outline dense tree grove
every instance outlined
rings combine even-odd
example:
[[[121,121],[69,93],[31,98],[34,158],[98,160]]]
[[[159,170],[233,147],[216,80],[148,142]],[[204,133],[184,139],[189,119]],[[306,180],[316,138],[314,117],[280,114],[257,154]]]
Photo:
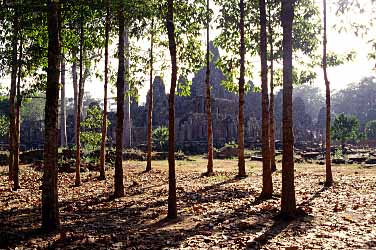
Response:
[[[73,189],[88,185],[82,172],[92,168],[99,173],[98,181],[107,182],[111,179],[111,201],[125,200],[135,187],[149,188],[149,180],[159,173],[152,165],[154,159],[167,159],[166,192],[167,220],[176,220],[183,211],[182,205],[190,194],[184,195],[183,180],[177,175],[180,165],[175,161],[180,154],[177,139],[196,136],[178,130],[182,126],[192,126],[192,119],[198,119],[202,126],[194,129],[205,136],[205,158],[206,172],[198,178],[217,178],[217,155],[228,153],[237,160],[236,178],[232,181],[240,182],[249,177],[249,160],[259,160],[261,188],[247,192],[247,196],[255,191],[260,202],[280,198],[279,211],[282,219],[295,219],[310,210],[299,208],[301,193],[296,195],[296,171],[297,153],[304,157],[308,147],[301,149],[298,140],[312,141],[321,162],[325,158],[326,186],[336,185],[337,177],[332,176],[332,140],[344,150],[346,143],[363,139],[376,140],[376,77],[369,77],[333,93],[328,68],[351,61],[353,54],[343,57],[331,53],[328,46],[327,0],[320,6],[313,0],[258,0],[199,0],[195,1],[179,0],[148,1],[98,0],[92,1],[74,0],[52,0],[34,1],[11,0],[0,2],[0,80],[7,79],[5,93],[0,102],[0,137],[6,137],[9,187],[15,191],[29,184],[20,182],[21,123],[44,120],[41,130],[44,134],[43,155],[43,175],[41,183],[41,225],[44,230],[57,230],[67,215],[60,216],[59,172],[63,167],[75,174]],[[206,115],[195,115],[190,118],[175,119],[182,111],[176,108],[180,101],[190,95],[193,74],[204,69],[204,78],[199,93],[205,99],[194,98],[190,105]],[[130,187],[127,171],[131,170],[129,160],[136,154],[132,150],[136,148],[145,152],[146,167],[144,183],[133,182]],[[148,122],[144,131],[132,119],[131,110],[138,110],[135,104],[142,93],[145,81],[148,90],[146,112],[138,114]],[[103,90],[103,101],[88,103],[87,93],[98,91],[89,84],[92,78],[99,79]],[[224,141],[226,146],[217,151],[214,138],[219,133],[235,134],[236,142]],[[229,100],[216,95],[213,81],[219,81],[232,96]],[[345,13],[357,6],[356,1],[338,1],[339,13]],[[197,203],[192,209],[199,214],[207,209],[198,202],[206,199],[201,191],[197,191]],[[168,95],[155,83],[158,75],[168,81]],[[139,131],[145,132],[145,145],[132,145],[132,138],[140,136]],[[249,127],[260,125],[260,132],[251,143]],[[166,94],[165,114],[158,113],[161,107],[156,101]],[[234,122],[232,127],[221,130],[215,126],[220,122]],[[325,87],[325,92],[314,86],[304,84],[319,80]],[[220,110],[228,109],[237,118],[221,117]],[[160,116],[169,117],[165,124],[154,124]],[[274,173],[281,172],[281,185],[275,183]],[[67,98],[68,84],[72,83],[73,98]],[[322,68],[322,79],[316,78],[316,70]],[[230,109],[230,100],[236,103],[236,111]],[[74,151],[73,161],[64,158]],[[304,125],[305,129],[301,134],[294,132]],[[132,209],[135,204],[129,203],[123,210]],[[216,48],[222,53],[221,57],[214,55]],[[250,113],[257,113],[253,119],[248,119]],[[74,133],[74,138],[68,138],[68,133]],[[246,224],[245,231],[254,226]],[[265,206],[265,212],[273,210]],[[160,204],[149,204],[151,208]],[[218,78],[217,70],[222,72]]]

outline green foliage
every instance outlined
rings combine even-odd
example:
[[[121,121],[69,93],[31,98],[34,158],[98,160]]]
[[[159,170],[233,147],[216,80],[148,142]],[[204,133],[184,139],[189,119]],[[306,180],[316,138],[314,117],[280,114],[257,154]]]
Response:
[[[293,84],[299,86],[303,85],[304,84],[312,84],[316,78],[317,74],[314,70],[313,65],[308,65],[304,62],[301,62],[296,64],[301,65],[307,66],[304,69],[299,67],[294,68],[292,78],[293,76]],[[274,70],[274,80],[275,86],[282,86],[283,80],[283,72],[282,68],[281,68]]]
[[[188,77],[193,73],[197,72],[204,64],[204,55],[201,42],[201,32],[206,22],[206,7],[205,1],[201,0],[192,1],[180,0],[175,0],[174,7],[175,7],[174,11],[175,37],[177,46],[178,74],[180,77],[178,84],[178,95],[185,96],[190,95],[190,87],[192,83]],[[165,45],[168,44],[166,40]]]
[[[365,128],[365,134],[367,139],[374,140],[376,139],[376,120],[372,120],[372,121],[367,122]]]
[[[340,149],[336,149],[335,154],[334,152],[334,157],[335,159],[339,159],[343,157],[343,151]]]
[[[219,47],[225,52],[215,63],[218,68],[220,68],[226,77],[221,84],[229,91],[234,92],[238,92],[238,87],[237,80],[239,76],[240,60],[239,52],[240,42],[240,31],[239,27],[240,15],[239,16],[240,11],[239,0],[215,0],[215,2],[220,8],[220,14],[216,21],[218,24],[217,28],[222,32],[215,38],[214,43],[217,47]],[[252,1],[248,3],[245,3],[244,9],[245,15],[244,25],[246,54],[245,67],[245,78],[252,78],[253,65],[250,60],[246,60],[248,56],[255,56],[257,53],[258,47],[258,33],[256,24],[258,23],[258,5],[256,1]]]
[[[321,38],[320,33],[321,29],[320,12],[317,6],[313,0],[301,0],[296,1],[293,36],[293,47],[295,52],[294,73],[294,84],[312,83],[316,76],[314,68],[318,64],[313,58],[319,46]],[[237,88],[237,80],[239,76],[239,67],[240,63],[239,56],[239,45],[240,41],[239,34],[239,0],[214,0],[220,8],[220,14],[217,20],[218,26],[221,32],[215,39],[215,44],[226,52],[219,59],[216,64],[222,71],[227,78],[221,83],[229,91],[236,92]],[[258,1],[246,1],[245,6],[245,41],[247,53],[247,57],[252,57],[258,55],[260,43],[259,24],[259,8]],[[274,60],[278,62],[282,59],[282,29],[280,21],[280,16],[281,6],[280,1],[272,0],[267,2],[268,21],[272,25],[273,33]],[[250,60],[246,59],[246,78],[252,78],[254,64]],[[282,69],[275,68],[276,77],[274,78],[277,85],[281,83]]]
[[[82,142],[85,149],[89,150],[93,150],[98,149],[99,146],[101,141],[101,133],[90,131],[84,131],[80,133],[81,139]]]
[[[343,144],[347,141],[350,140],[356,140],[360,138],[359,129],[359,120],[354,116],[342,114],[341,114],[335,118],[331,131],[332,133],[332,139],[339,141]]]
[[[6,136],[8,134],[9,128],[9,119],[8,117],[4,115],[0,115],[0,136]]]
[[[101,139],[101,129],[102,125],[103,115],[101,108],[97,105],[92,105],[88,108],[87,113],[87,115],[81,124],[83,128],[83,129],[80,134],[81,138],[83,144],[85,149],[92,150],[98,149],[100,145]],[[107,126],[107,127],[110,125],[108,121]]]
[[[87,110],[87,115],[84,120],[81,124],[82,125],[84,129],[95,130],[97,131],[100,130],[103,117],[102,111],[98,105],[90,105],[88,109]]]
[[[327,58],[327,63],[329,67],[333,67],[344,64],[347,62],[353,61],[354,60],[356,56],[356,52],[354,51],[350,51],[349,53],[340,55],[338,54],[332,53],[328,53]]]
[[[167,127],[160,127],[154,130],[153,129],[152,138],[153,144],[155,144],[157,146],[158,150],[165,150],[167,146],[169,132]]]

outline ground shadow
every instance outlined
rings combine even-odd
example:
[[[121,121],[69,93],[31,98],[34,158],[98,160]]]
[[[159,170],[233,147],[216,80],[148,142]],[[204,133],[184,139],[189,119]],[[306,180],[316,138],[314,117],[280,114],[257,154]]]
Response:
[[[60,233],[52,241],[50,235],[46,235],[38,229],[34,229],[36,224],[40,223],[40,208],[14,210],[6,214],[8,226],[0,229],[0,235],[7,231],[7,237],[1,237],[0,247],[11,247],[21,244],[29,244],[33,238],[49,238],[51,248],[74,247],[84,249],[99,249],[115,247],[126,249],[131,248],[141,248],[154,249],[183,247],[185,240],[194,237],[209,236],[218,233],[226,234],[226,237],[253,235],[261,231],[265,231],[261,236],[248,245],[243,240],[235,241],[241,247],[259,247],[266,243],[284,230],[289,225],[278,221],[273,223],[272,219],[279,211],[274,207],[255,207],[263,205],[264,199],[257,199],[258,192],[251,188],[237,185],[228,185],[240,181],[234,177],[220,182],[200,188],[194,191],[178,191],[178,202],[179,214],[184,214],[176,221],[167,221],[159,219],[165,217],[167,208],[166,189],[152,189],[139,185],[126,188],[126,196],[130,199],[121,199],[111,200],[111,192],[103,192],[96,196],[89,194],[60,202],[61,218],[62,224]],[[194,205],[211,206],[215,203],[220,204],[217,209],[198,211],[201,219],[196,222],[193,218],[198,216],[191,210]],[[215,243],[220,247],[226,247],[229,243],[224,238]],[[191,212],[184,213],[187,209]],[[150,200],[144,199],[149,196]],[[237,204],[235,208],[233,204]]]
[[[257,237],[251,242],[247,244],[246,248],[249,249],[260,249],[265,245],[272,239],[278,235],[285,229],[290,225],[291,221],[276,220],[274,224],[261,235]]]

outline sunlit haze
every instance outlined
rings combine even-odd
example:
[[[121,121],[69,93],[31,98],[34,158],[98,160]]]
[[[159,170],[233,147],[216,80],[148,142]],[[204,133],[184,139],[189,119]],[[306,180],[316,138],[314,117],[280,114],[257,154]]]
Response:
[[[372,47],[366,42],[371,35],[370,33],[361,38],[354,35],[353,31],[344,31],[340,33],[333,26],[341,24],[341,19],[347,22],[354,21],[354,17],[350,15],[340,18],[336,16],[336,5],[330,4],[328,10],[328,51],[340,54],[347,53],[351,51],[356,51],[356,58],[352,61],[340,66],[329,68],[328,73],[332,88],[334,92],[345,87],[351,83],[358,82],[361,78],[375,74],[374,68],[376,63],[368,59],[368,54]],[[95,98],[103,98],[103,82],[93,76],[87,82],[85,91]],[[323,89],[324,85],[322,70],[319,67],[315,69],[317,73],[317,78],[313,84]],[[246,58],[255,63],[255,76],[253,80],[257,86],[260,81],[258,76],[259,63],[258,58]],[[139,90],[140,96],[140,101],[145,103],[145,97],[148,90],[148,77],[145,77],[146,80],[143,87]],[[68,81],[66,91],[67,97],[73,97],[73,89],[70,74],[68,70]],[[164,75],[164,81],[166,85],[166,92],[170,84],[167,71]],[[146,39],[140,42],[145,50],[148,50],[149,43]],[[117,69],[117,60],[111,58],[111,67]],[[1,83],[9,85],[10,79],[8,77],[1,80]],[[368,20],[369,14],[365,13],[362,17],[356,17],[363,20]],[[212,40],[219,31],[215,29],[211,31]],[[98,70],[104,67],[104,64],[102,60],[97,67]],[[317,0],[316,3],[321,10],[322,0]],[[111,48],[115,49],[116,41],[116,37],[113,37],[114,42]],[[214,11],[218,13],[218,8],[214,6]],[[156,63],[155,68],[158,75],[158,66]],[[110,96],[115,95],[111,91]],[[217,25],[213,23],[212,26],[214,27]],[[205,44],[204,37],[202,43]]]

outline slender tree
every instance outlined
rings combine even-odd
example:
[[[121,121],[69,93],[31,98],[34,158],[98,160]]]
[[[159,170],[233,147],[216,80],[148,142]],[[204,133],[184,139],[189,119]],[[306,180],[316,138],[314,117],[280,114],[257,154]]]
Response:
[[[125,56],[126,54],[125,61],[125,86],[124,111],[124,120],[123,124],[124,128],[123,135],[123,147],[127,148],[131,147],[131,126],[130,105],[130,82],[131,84],[130,77],[130,51],[129,32],[129,28],[127,24],[125,27],[125,33],[124,37],[125,41]]]
[[[174,11],[174,0],[168,0],[168,9],[166,19],[166,27],[168,35],[170,56],[171,56],[171,82],[169,98],[169,124],[168,131],[169,129],[168,146],[168,153],[169,175],[169,182],[168,205],[168,213],[167,218],[171,219],[175,219],[177,216],[177,207],[176,188],[175,165],[175,91],[177,80],[177,52],[175,38]]]
[[[151,28],[150,41],[150,66],[149,78],[150,76],[149,83],[149,93],[148,116],[147,147],[147,162],[146,171],[150,171],[152,168],[152,123],[153,103],[153,63],[154,59],[153,55],[154,39],[154,18],[152,18]]]
[[[245,59],[246,49],[245,45],[244,24],[245,8],[244,4],[244,0],[240,0],[239,6],[240,8],[240,19],[239,23],[240,35],[240,47],[239,51],[240,55],[240,66],[239,89],[239,104],[238,138],[238,177],[245,177],[246,175],[245,165],[244,152],[244,103],[245,81]]]
[[[327,9],[326,0],[323,0],[323,64],[322,62],[324,78],[326,89],[326,131],[325,135],[326,141],[326,152],[325,156],[326,160],[326,180],[325,185],[330,187],[333,183],[333,179],[331,167],[331,111],[330,88],[330,84],[327,73]]]
[[[107,125],[107,95],[108,77],[108,73],[109,51],[109,44],[110,22],[110,1],[108,0],[106,2],[106,7],[105,30],[105,57],[104,80],[104,107],[103,111],[102,134],[101,142],[100,159],[100,179],[103,180],[106,178],[105,175],[105,165],[106,147]]]
[[[268,72],[267,57],[267,22],[266,7],[265,0],[259,0],[260,22],[260,50],[261,68],[261,72],[262,104],[262,145],[263,167],[263,187],[261,195],[264,198],[271,198],[273,191],[272,178],[272,174],[270,164],[270,154],[269,147],[270,143],[269,132],[269,114],[268,81],[267,76]]]
[[[125,78],[125,58],[124,54],[125,50],[125,27],[124,6],[124,2],[120,1],[118,10],[119,32],[118,57],[119,63],[118,67],[117,84],[117,108],[116,139],[116,148],[115,169],[114,186],[115,188],[114,193],[114,197],[120,197],[124,196],[123,170],[122,161],[123,144],[124,120],[124,100]]]
[[[72,51],[72,61],[73,59],[72,65],[72,69],[71,67],[72,73],[72,79],[73,91],[73,95],[74,117],[73,128],[74,126],[74,143],[77,144],[76,137],[77,118],[78,110],[78,83],[77,64],[77,52],[76,48],[73,48]]]
[[[14,160],[16,141],[15,135],[16,133],[16,118],[15,103],[17,83],[17,52],[18,54],[17,48],[18,44],[19,26],[20,26],[19,21],[19,12],[17,6],[14,11],[13,22],[12,26],[13,31],[12,40],[12,55],[11,80],[9,100],[10,115],[9,138],[9,180],[11,184],[14,180],[13,181],[14,169]]]
[[[296,204],[294,180],[294,167],[293,148],[294,142],[293,131],[292,108],[293,73],[292,56],[293,48],[292,43],[293,39],[292,35],[294,14],[294,0],[282,0],[282,9],[281,16],[283,31],[283,129],[283,147],[282,170],[282,189],[281,210],[281,214],[289,217],[294,215],[296,211]]]
[[[83,72],[83,63],[84,57],[83,59],[84,47],[84,19],[83,10],[81,6],[80,34],[80,53],[79,66],[80,74],[79,72],[80,78],[78,84],[78,101],[77,105],[76,124],[76,151],[75,174],[76,172],[75,179],[75,186],[80,186],[81,184],[80,165],[81,167],[81,144],[80,139],[81,117],[82,108],[83,90],[84,79]]]
[[[61,54],[60,49],[61,51],[59,36],[59,23],[58,19],[59,5],[59,0],[50,0],[48,4],[48,58],[47,81],[45,112],[45,133],[44,156],[44,165],[42,197],[42,227],[46,230],[53,230],[59,227],[58,191],[57,180],[58,127],[58,110],[59,88],[59,76],[60,72],[59,65],[59,57]]]
[[[60,142],[62,147],[66,147],[67,145],[66,123],[66,112],[65,93],[66,88],[65,85],[65,75],[66,71],[64,54],[62,54],[61,57],[61,88],[60,93],[61,97],[60,104]]]
[[[206,5],[207,9],[206,26],[206,76],[205,80],[206,90],[206,102],[207,122],[208,144],[208,157],[207,170],[206,175],[211,176],[209,175],[213,175],[213,142],[212,119],[211,106],[210,73],[210,18],[209,13],[210,15],[210,9],[209,0],[207,0],[207,4]]]
[[[21,89],[22,66],[23,48],[23,40],[21,35],[20,37],[19,53],[18,66],[18,74],[16,94],[16,102],[15,106],[16,110],[16,125],[14,142],[15,144],[15,148],[13,163],[13,190],[16,190],[20,188],[19,179],[19,165],[20,143],[20,111],[22,102]]]
[[[275,108],[274,95],[274,60],[273,29],[272,24],[271,7],[269,2],[268,14],[269,18],[268,25],[269,40],[270,58],[270,93],[269,112],[270,124],[269,122],[270,135],[269,133],[270,149],[270,160],[271,168],[272,172],[276,171],[275,150],[275,121],[274,112]]]

